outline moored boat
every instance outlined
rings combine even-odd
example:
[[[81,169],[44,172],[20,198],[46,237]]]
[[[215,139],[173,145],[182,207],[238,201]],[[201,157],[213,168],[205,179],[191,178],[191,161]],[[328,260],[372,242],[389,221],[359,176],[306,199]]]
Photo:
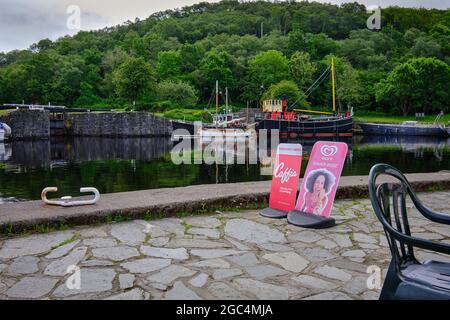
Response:
[[[0,122],[0,142],[5,140],[5,139],[11,135],[11,129],[7,124],[3,123]]]
[[[220,139],[236,139],[249,138],[255,135],[255,129],[242,121],[245,119],[236,117],[235,114],[229,112],[228,103],[228,90],[226,87],[226,98],[225,113],[219,115],[219,84],[216,80],[216,113],[211,115],[213,119],[213,124],[205,124],[199,127],[195,133],[198,136],[203,140]]]
[[[282,118],[276,119],[269,119],[266,115],[266,118],[259,121],[256,129],[267,129],[268,131],[278,129],[280,133],[284,133],[294,137],[321,137],[344,136],[352,136],[353,120],[352,113],[342,115],[334,116],[310,117],[312,118],[302,117],[296,117],[293,119],[286,119]]]
[[[432,136],[445,137],[449,136],[449,130],[442,125],[438,124],[422,124],[415,121],[407,121],[400,124],[391,124],[369,123],[359,123],[360,128],[361,127],[363,134],[386,135],[399,135],[422,136]]]
[[[278,130],[282,136],[299,137],[319,137],[352,136],[353,128],[353,110],[351,109],[344,112],[336,112],[336,97],[334,67],[334,60],[332,59],[331,67],[328,68],[305,93],[305,96],[302,96],[288,107],[286,100],[266,100],[262,102],[262,113],[255,114],[256,130],[267,129],[269,133],[273,130]],[[307,93],[311,93],[326,78],[329,73],[331,76],[332,88],[333,108],[332,112],[326,112],[311,110],[303,110],[294,108],[300,99],[304,99]]]

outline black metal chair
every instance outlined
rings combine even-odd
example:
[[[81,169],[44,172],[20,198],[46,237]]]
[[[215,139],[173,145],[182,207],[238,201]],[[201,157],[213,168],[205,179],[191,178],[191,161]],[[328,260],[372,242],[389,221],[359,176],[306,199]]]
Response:
[[[450,263],[435,261],[428,261],[421,263],[416,259],[413,249],[414,247],[450,255],[450,245],[415,237],[411,235],[407,214],[406,197],[410,197],[414,205],[423,216],[434,222],[450,225],[450,215],[436,212],[423,205],[413,191],[405,176],[398,169],[386,164],[377,164],[370,170],[368,187],[371,201],[375,213],[383,226],[391,252],[392,257],[380,296],[380,300],[401,299],[450,299]],[[391,176],[400,181],[396,183],[383,183],[377,186],[376,179],[383,174]]]

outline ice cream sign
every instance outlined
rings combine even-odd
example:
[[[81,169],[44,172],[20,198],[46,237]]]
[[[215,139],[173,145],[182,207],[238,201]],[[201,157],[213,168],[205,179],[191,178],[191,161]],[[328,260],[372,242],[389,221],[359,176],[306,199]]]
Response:
[[[320,141],[313,146],[310,158],[301,187],[295,210],[302,212],[324,217],[329,217],[330,215],[336,192],[339,181],[348,149],[347,143]]]
[[[285,211],[286,213],[294,208],[300,174],[302,155],[302,146],[298,144],[283,143],[278,145],[274,168],[269,203],[269,208]]]

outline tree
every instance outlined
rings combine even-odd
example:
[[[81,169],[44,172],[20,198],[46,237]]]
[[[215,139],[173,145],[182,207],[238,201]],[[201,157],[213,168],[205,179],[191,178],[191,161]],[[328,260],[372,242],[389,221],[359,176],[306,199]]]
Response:
[[[448,103],[450,96],[448,89],[448,84],[450,81],[450,66],[442,61],[435,58],[413,58],[404,63],[399,65],[389,74],[387,78],[379,82],[376,87],[376,95],[377,101],[383,103],[387,108],[391,108],[396,111],[400,111],[403,115],[407,115],[413,112],[421,111],[426,113],[443,111],[447,113],[450,109]]]
[[[334,59],[335,69],[335,88],[337,108],[341,107],[345,108],[349,105],[356,105],[359,100],[359,89],[358,74],[356,70],[352,67],[350,63],[343,58],[332,55],[328,55],[318,63],[318,69],[317,78],[328,68],[330,68],[332,59]],[[332,83],[331,78],[331,70],[327,76],[323,81],[321,85],[310,94],[310,102],[314,102],[313,105],[323,106],[329,111],[332,107],[332,94],[331,87]]]
[[[167,101],[171,103],[175,107],[194,107],[198,100],[197,93],[193,87],[189,84],[185,82],[179,81],[176,82],[172,81],[163,81],[157,85],[157,96],[159,101]]]
[[[304,92],[300,89],[298,87],[294,81],[288,80],[283,80],[278,83],[273,85],[264,93],[262,98],[263,100],[274,99],[286,99],[290,105],[297,102],[296,106],[299,108],[305,108],[309,106],[304,95]]]
[[[289,61],[289,66],[291,74],[294,80],[299,88],[304,89],[312,83],[313,76],[316,70],[316,68],[310,60],[310,55],[305,52],[300,52],[296,51],[291,57]]]
[[[321,59],[326,55],[331,53],[335,53],[338,49],[336,42],[323,33],[316,34],[306,33],[297,30],[289,33],[288,46],[288,51],[292,53],[296,51],[305,51],[309,53],[314,60]]]
[[[434,57],[441,58],[442,56],[441,51],[441,47],[436,41],[432,39],[428,39],[425,37],[421,37],[417,39],[416,40],[414,45],[411,49],[411,52],[414,56],[419,57]]]
[[[118,69],[114,71],[113,80],[116,92],[119,97],[126,98],[131,102],[137,100],[150,91],[153,81],[152,70],[149,64],[145,62],[143,58],[129,57]]]
[[[185,44],[180,48],[181,70],[183,72],[189,73],[190,72],[194,71],[198,66],[201,59],[203,55],[203,53],[199,47],[198,45],[192,44]]]
[[[100,102],[101,100],[99,97],[94,94],[93,87],[89,84],[83,81],[80,85],[80,95],[77,100],[76,99],[75,105],[79,107],[83,107],[88,108]]]
[[[287,58],[280,52],[275,50],[270,50],[265,52],[260,53],[254,58],[249,61],[250,74],[251,80],[257,84],[262,86],[262,88],[268,88],[272,85],[290,77],[289,72],[289,62]]]
[[[30,50],[33,52],[40,52],[44,50],[47,50],[53,47],[53,42],[47,38],[47,39],[40,40],[38,43],[33,44],[30,46]]]
[[[204,78],[205,84],[212,84],[218,79],[221,83],[225,83],[228,87],[232,87],[234,79],[233,78],[232,67],[233,63],[232,58],[228,53],[223,51],[211,50],[202,60],[200,64],[200,70]]]
[[[44,39],[35,43],[27,50],[14,50],[0,54],[0,86],[2,101],[45,103],[49,102],[72,106],[80,103],[87,105],[98,97],[104,105],[115,102],[117,106],[125,104],[128,99],[138,99],[148,106],[155,94],[152,81],[141,90],[141,78],[128,81],[126,76],[119,80],[119,69],[132,57],[143,61],[154,70],[155,81],[180,80],[190,83],[196,90],[202,102],[206,104],[212,95],[215,80],[219,80],[222,90],[227,85],[234,104],[244,105],[248,101],[257,102],[269,88],[283,80],[293,80],[302,91],[330,65],[325,56],[336,55],[337,80],[339,101],[360,107],[375,109],[381,105],[392,110],[394,105],[388,96],[382,104],[376,102],[375,85],[385,78],[395,67],[411,58],[435,57],[450,65],[450,11],[446,10],[391,7],[383,9],[382,29],[376,32],[366,29],[367,12],[365,6],[355,2],[338,5],[327,4],[310,1],[250,1],[225,0],[215,3],[205,2],[177,9],[158,12],[143,20],[128,21],[123,24],[94,31],[82,31],[72,36],[64,36],[55,41]],[[331,88],[329,76],[307,99],[316,107],[329,109],[331,100]],[[126,82],[135,82],[138,93],[124,89]],[[263,21],[264,36],[260,35]],[[317,67],[315,72],[311,71],[311,66]],[[339,58],[345,62],[340,66]]]
[[[182,62],[181,60],[181,56],[179,52],[174,50],[164,51],[159,53],[156,67],[157,75],[160,79],[174,79],[180,76],[181,72],[181,66]]]

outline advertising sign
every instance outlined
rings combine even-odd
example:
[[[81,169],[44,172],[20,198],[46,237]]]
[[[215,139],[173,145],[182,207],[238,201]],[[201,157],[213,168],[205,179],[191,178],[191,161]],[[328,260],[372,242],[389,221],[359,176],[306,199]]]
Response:
[[[348,149],[347,143],[322,141],[319,141],[314,144],[309,161],[301,187],[295,210],[298,211],[328,218],[330,216],[337,188],[340,178]]]
[[[278,145],[276,158],[274,168],[269,203],[269,208],[288,212],[294,208],[300,174],[302,155],[302,148],[301,144],[282,143]]]

